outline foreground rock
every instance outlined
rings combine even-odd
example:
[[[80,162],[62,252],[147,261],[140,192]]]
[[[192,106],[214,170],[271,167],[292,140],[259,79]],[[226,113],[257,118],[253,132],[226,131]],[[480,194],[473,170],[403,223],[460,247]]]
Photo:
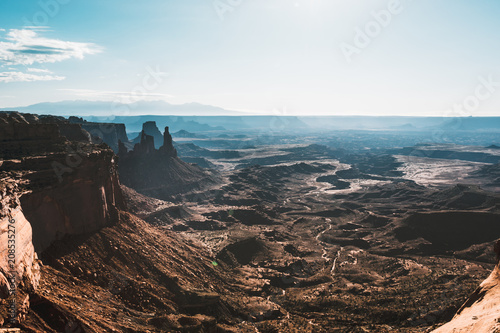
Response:
[[[19,198],[23,194],[15,180],[8,178],[2,178],[0,184],[0,244],[3,244],[0,248],[0,326],[6,321],[14,320],[19,321],[23,319],[27,312],[29,304],[29,293],[33,292],[38,287],[40,276],[40,270],[39,261],[32,242],[32,229],[30,224],[23,213]],[[9,307],[13,304],[17,304],[18,309],[12,312]],[[15,289],[17,291],[12,294]]]
[[[499,302],[500,296],[500,263],[498,263],[490,275],[474,292],[469,299],[465,302],[451,321],[433,332],[436,333],[446,333],[450,332],[459,333],[466,333],[500,332],[500,306]],[[497,256],[497,261],[500,256],[500,241],[496,241],[495,250]]]
[[[15,263],[9,262],[9,248],[2,245],[0,255],[0,296],[3,307],[0,316],[0,320],[13,317],[5,311],[8,303],[12,304],[12,298],[8,298],[8,291],[16,288],[17,304],[16,320],[23,319],[29,305],[28,295],[36,290],[40,276],[37,255],[47,248],[52,242],[65,236],[92,232],[118,222],[118,211],[126,208],[120,189],[113,152],[106,146],[96,146],[92,144],[89,134],[76,124],[70,124],[65,120],[58,117],[41,117],[16,113],[1,113],[0,118],[0,177],[0,244],[11,244],[15,250]],[[8,277],[12,282],[8,286],[7,282]]]

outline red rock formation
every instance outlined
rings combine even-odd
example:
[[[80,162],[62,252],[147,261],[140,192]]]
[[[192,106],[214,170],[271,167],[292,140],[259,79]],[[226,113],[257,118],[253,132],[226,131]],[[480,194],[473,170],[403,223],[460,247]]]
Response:
[[[67,234],[76,234],[87,233],[115,223],[118,218],[118,209],[125,209],[116,170],[114,155],[110,149],[103,149],[94,151],[85,156],[81,156],[81,162],[71,171],[61,176],[63,181],[59,182],[52,176],[54,183],[48,186],[36,186],[38,176],[41,182],[46,183],[46,174],[54,173],[53,164],[58,162],[51,157],[46,161],[38,161],[40,168],[30,175],[31,181],[34,185],[32,190],[21,197],[22,206],[26,216],[31,223],[35,236],[33,242],[37,251],[42,251],[50,245],[53,240],[58,239]]]
[[[40,117],[15,113],[0,113],[0,243],[0,301],[3,309],[0,313],[0,322],[7,317],[6,308],[8,288],[7,281],[12,270],[15,280],[14,285],[19,288],[18,299],[18,318],[22,317],[29,304],[27,293],[36,288],[40,277],[36,252],[40,253],[54,241],[66,235],[88,233],[113,224],[118,221],[119,209],[126,209],[118,178],[114,153],[109,147],[92,145],[87,132],[83,131],[79,124],[69,124],[59,117]],[[15,224],[16,236],[16,258],[15,267],[11,267],[8,261],[8,248],[2,244],[8,244],[9,234],[9,224]]]
[[[14,290],[9,282],[14,282],[17,293],[16,300],[18,311],[15,319],[19,320],[26,314],[27,308],[20,306],[27,303],[27,294],[37,288],[40,277],[40,272],[39,261],[32,242],[32,230],[30,224],[24,215],[19,199],[22,194],[17,183],[14,179],[5,177],[0,180],[0,245],[0,287],[0,325],[7,319],[11,319],[11,315],[7,310],[12,301],[12,297],[8,299],[10,291]],[[10,249],[15,248],[14,263],[9,260]]]

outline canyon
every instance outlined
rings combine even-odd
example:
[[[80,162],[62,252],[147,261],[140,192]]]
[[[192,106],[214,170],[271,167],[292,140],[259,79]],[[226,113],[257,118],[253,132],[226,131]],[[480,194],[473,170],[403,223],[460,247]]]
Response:
[[[16,326],[27,332],[425,332],[483,332],[496,330],[498,309],[495,302],[498,280],[498,265],[493,248],[499,233],[500,197],[495,176],[500,154],[491,141],[490,145],[420,144],[414,134],[339,132],[313,134],[297,132],[299,123],[277,127],[276,122],[267,129],[222,130],[216,118],[199,133],[182,132],[172,138],[168,127],[161,133],[154,120],[146,120],[140,133],[127,134],[125,125],[92,123],[82,119],[0,112],[0,242],[8,244],[9,224],[15,224],[16,265],[13,273],[16,286],[15,300],[9,295],[11,274],[7,248],[2,246],[0,265],[0,294],[2,327]],[[9,304],[16,302],[15,324],[10,324]],[[485,133],[476,140],[487,140],[492,134]]]

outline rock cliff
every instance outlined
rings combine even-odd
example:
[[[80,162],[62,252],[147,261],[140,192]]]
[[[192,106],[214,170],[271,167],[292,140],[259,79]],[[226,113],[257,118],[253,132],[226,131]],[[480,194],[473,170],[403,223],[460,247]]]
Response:
[[[69,140],[84,143],[92,143],[90,134],[84,130],[77,124],[71,124],[62,117],[48,116],[40,116],[28,114],[21,114],[17,112],[0,112],[0,141],[2,144],[0,147],[0,158],[5,159],[9,159],[42,154],[56,150],[60,150],[65,141]]]
[[[13,274],[16,280],[14,284],[19,290],[18,297],[25,297],[36,288],[40,277],[36,252],[40,253],[48,247],[52,242],[65,236],[92,232],[113,224],[118,221],[118,211],[126,207],[121,193],[113,151],[104,145],[97,146],[92,144],[89,134],[78,124],[72,124],[59,117],[41,117],[16,113],[0,113],[0,244],[8,244],[9,235],[9,224],[15,224],[15,265],[11,268],[5,246],[0,246],[0,298],[3,305],[7,302],[7,294],[9,287],[7,280]],[[26,297],[17,301],[18,319],[22,317],[30,302]],[[0,321],[8,318],[5,311],[0,314]]]
[[[76,124],[80,124],[82,129],[90,133],[90,134],[94,139],[98,143],[103,142],[109,145],[113,150],[116,154],[118,151],[118,142],[120,141],[126,143],[129,141],[126,133],[126,129],[124,124],[107,123],[101,123],[89,122],[81,118],[75,117],[69,117],[68,119],[70,123]]]
[[[22,194],[17,182],[13,179],[4,177],[0,181],[0,245],[0,289],[0,326],[6,320],[14,319],[19,321],[26,315],[29,304],[29,299],[28,294],[37,288],[40,277],[40,268],[39,261],[32,242],[32,229],[30,224],[23,213],[19,198]],[[14,304],[15,303],[18,311],[12,316],[8,310],[10,305]],[[9,294],[14,292],[15,289],[15,300]],[[9,260],[11,257],[15,262]],[[14,286],[10,285],[13,281]]]

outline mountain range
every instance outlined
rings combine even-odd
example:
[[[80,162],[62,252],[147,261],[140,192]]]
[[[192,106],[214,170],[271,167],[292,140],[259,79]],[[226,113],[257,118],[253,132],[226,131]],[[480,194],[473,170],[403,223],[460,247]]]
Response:
[[[69,116],[77,114],[81,116],[100,116],[105,115],[126,116],[140,114],[163,115],[204,115],[211,116],[216,115],[233,116],[244,115],[246,113],[229,110],[214,106],[195,103],[189,103],[177,105],[162,101],[140,101],[129,104],[105,101],[68,100],[57,102],[46,102],[34,104],[26,106],[9,108],[0,108],[0,111],[9,111],[14,110],[27,113],[48,114],[62,116]]]

